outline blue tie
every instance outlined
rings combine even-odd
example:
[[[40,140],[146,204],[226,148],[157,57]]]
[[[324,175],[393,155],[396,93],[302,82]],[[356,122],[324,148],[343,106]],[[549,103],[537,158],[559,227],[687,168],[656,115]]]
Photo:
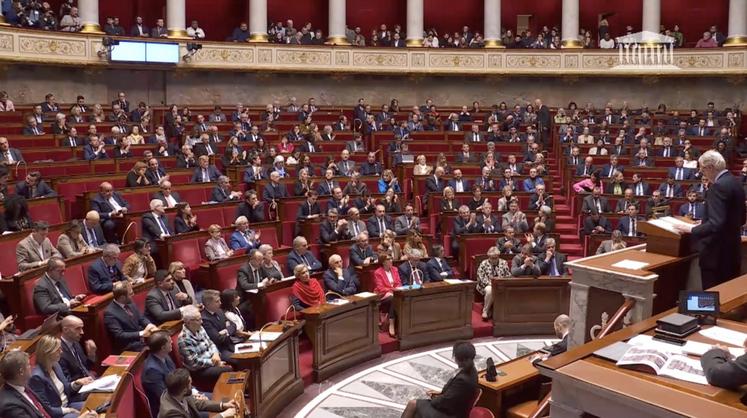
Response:
[[[167,227],[163,221],[161,217],[157,217],[157,220],[162,229],[166,235],[170,235],[170,233]]]

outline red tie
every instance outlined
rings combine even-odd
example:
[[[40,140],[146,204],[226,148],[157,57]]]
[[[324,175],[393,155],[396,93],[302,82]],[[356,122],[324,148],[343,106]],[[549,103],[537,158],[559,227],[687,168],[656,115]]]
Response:
[[[51,418],[49,414],[44,409],[34,393],[29,389],[25,387],[25,393],[29,398],[32,402],[35,407],[44,418]]]

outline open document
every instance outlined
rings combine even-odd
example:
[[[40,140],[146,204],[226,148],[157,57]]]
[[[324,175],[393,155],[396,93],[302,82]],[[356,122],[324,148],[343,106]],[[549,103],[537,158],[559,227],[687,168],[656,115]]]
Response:
[[[110,374],[99,378],[86,385],[82,386],[78,392],[80,393],[97,392],[114,392],[120,380],[120,376],[115,374]]]
[[[691,224],[671,216],[667,216],[656,219],[651,219],[647,221],[648,223],[659,227],[673,233],[679,234],[679,232],[675,229],[675,225],[686,226],[684,227],[690,228],[694,225]]]
[[[618,366],[669,377],[680,380],[706,385],[708,384],[699,359],[693,359],[683,355],[669,353],[654,347],[640,346],[632,346],[620,359],[616,364]]]

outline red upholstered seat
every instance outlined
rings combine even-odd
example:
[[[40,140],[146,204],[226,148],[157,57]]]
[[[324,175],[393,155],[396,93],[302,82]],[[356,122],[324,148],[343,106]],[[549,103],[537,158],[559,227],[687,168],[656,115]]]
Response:
[[[24,159],[27,163],[32,163],[38,161],[50,160],[57,161],[63,161],[71,159],[73,155],[69,148],[48,148],[46,149],[26,149],[22,151]]]
[[[109,411],[116,412],[117,416],[128,417],[141,416],[143,415],[136,412],[135,395],[135,390],[131,375],[126,375],[124,380],[125,388],[119,391],[120,395],[119,397],[114,397],[111,405]]]
[[[219,290],[236,288],[237,282],[237,272],[243,263],[226,263],[226,265],[221,265],[217,268],[216,275],[213,277],[208,278],[209,283],[207,283],[208,288],[211,288]]]
[[[207,229],[210,225],[214,224],[221,225],[229,225],[233,224],[234,219],[225,219],[224,217],[222,208],[218,207],[211,207],[195,211],[195,215],[197,216],[197,222],[201,229]]]
[[[495,418],[494,414],[489,409],[482,407],[474,407],[470,412],[469,418]]]
[[[33,290],[39,279],[34,279],[25,280],[22,285],[20,305],[21,307],[21,313],[23,316],[23,328],[26,329],[34,328],[42,324],[44,316],[37,313],[33,300]]]
[[[122,195],[129,204],[129,212],[143,212],[151,210],[149,206],[150,200],[150,192],[129,192]]]
[[[282,318],[290,304],[290,297],[292,293],[292,286],[288,286],[271,292],[267,292],[265,296],[266,298],[266,318],[268,322],[276,321]]]
[[[0,257],[0,272],[4,276],[11,276],[17,272],[17,263],[15,257],[10,255],[15,255],[15,248],[18,242],[25,237],[25,234],[17,234],[16,239],[9,239],[0,241],[0,253],[9,255],[5,257]]]
[[[87,265],[84,266],[79,264],[75,264],[67,267],[64,275],[65,281],[72,295],[85,294],[89,292],[87,285],[86,274]]]
[[[182,200],[189,202],[190,206],[195,206],[200,204],[209,200],[206,195],[204,189],[199,188],[192,189],[180,190],[179,193]],[[198,220],[199,222],[199,215]]]
[[[41,204],[33,204],[29,205],[29,214],[31,218],[36,221],[45,221],[52,225],[60,224],[64,222],[63,215],[61,212],[59,202],[55,199],[50,199]]]
[[[135,408],[138,412],[137,416],[141,416],[145,418],[152,418],[150,408],[149,402],[142,386],[142,374],[145,362],[145,358],[143,361],[137,363],[131,370],[133,378],[135,397]],[[148,355],[147,351],[142,354],[146,357]]]
[[[202,245],[199,243],[197,238],[192,239],[182,240],[176,240],[171,243],[172,255],[173,260],[179,260],[184,263],[188,270],[193,270],[198,267],[202,258]]]
[[[280,244],[277,234],[277,229],[273,226],[267,226],[263,227],[257,228],[256,232],[260,232],[261,234],[260,240],[262,243],[271,245],[274,248],[279,248]]]

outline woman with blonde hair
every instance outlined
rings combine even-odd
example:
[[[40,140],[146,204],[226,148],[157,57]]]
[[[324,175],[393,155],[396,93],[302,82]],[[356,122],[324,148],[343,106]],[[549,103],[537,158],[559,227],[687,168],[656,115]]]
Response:
[[[382,239],[377,247],[377,253],[386,253],[394,262],[398,262],[404,259],[402,254],[402,250],[400,244],[396,242],[396,233],[388,228],[384,233]]]
[[[192,304],[197,304],[194,289],[190,281],[188,280],[186,268],[181,261],[174,261],[169,264],[168,271],[169,276],[172,278],[179,292],[186,293],[189,297]]]
[[[36,363],[32,371],[32,375],[29,381],[29,386],[46,412],[46,416],[53,418],[63,418],[77,417],[84,404],[87,395],[79,394],[80,388],[94,380],[90,377],[86,377],[70,382],[64,374],[59,362],[61,358],[62,351],[61,340],[56,337],[48,335],[42,335],[37,342],[35,351]]]
[[[131,128],[131,132],[129,136],[127,137],[130,139],[130,143],[133,145],[141,145],[145,143],[144,137],[142,135],[140,131],[140,127],[137,125],[133,125]]]
[[[420,250],[423,258],[428,258],[428,252],[425,244],[422,237],[421,233],[414,229],[410,229],[407,233],[405,244],[403,250],[405,254],[409,254],[412,249],[416,249]]]
[[[221,225],[213,224],[207,229],[210,237],[204,244],[205,257],[210,261],[216,261],[227,258],[233,255],[234,251],[229,247],[222,235]]]
[[[67,227],[59,237],[57,241],[57,248],[65,259],[80,256],[96,250],[88,246],[81,233],[82,229],[81,221],[74,219],[69,223]]]
[[[133,167],[127,175],[126,180],[126,187],[140,187],[152,185],[148,179],[145,174],[147,169],[147,164],[141,161],[137,161]]]
[[[101,123],[106,122],[106,116],[101,105],[96,103],[93,107],[92,114],[90,118],[90,122],[93,123]]]
[[[416,157],[416,161],[413,170],[413,174],[417,176],[429,175],[434,168],[428,165],[427,164],[426,156],[421,154]]]

